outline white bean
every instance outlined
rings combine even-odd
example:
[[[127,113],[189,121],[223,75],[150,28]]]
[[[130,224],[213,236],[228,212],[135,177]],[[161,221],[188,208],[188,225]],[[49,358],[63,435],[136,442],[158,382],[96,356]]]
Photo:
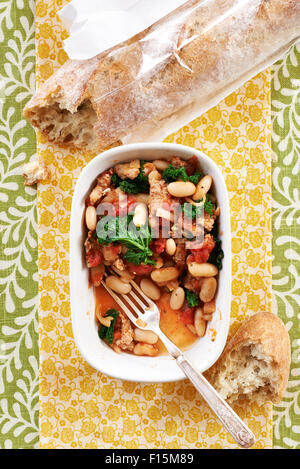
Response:
[[[134,331],[134,340],[138,342],[144,342],[144,343],[152,345],[157,343],[158,339],[158,337],[154,332],[150,331],[148,331],[136,328]]]
[[[88,230],[93,231],[96,229],[97,223],[97,217],[96,210],[94,206],[88,206],[86,210],[85,219]]]
[[[172,196],[180,198],[191,196],[195,193],[196,189],[195,185],[193,183],[189,182],[179,181],[178,181],[170,183],[167,187],[168,191]]]
[[[165,267],[160,269],[154,270],[151,273],[151,277],[154,282],[158,283],[162,283],[171,281],[177,279],[179,275],[179,272],[177,268],[173,267]]]
[[[195,335],[197,335],[196,329],[195,329],[194,325],[188,324],[186,326],[190,331],[192,333]]]
[[[106,327],[110,327],[111,323],[113,319],[113,317],[111,316],[106,317],[100,316],[98,316],[99,322]]]
[[[188,197],[184,199],[186,200],[185,201],[188,203],[193,205],[197,207],[202,207],[204,205],[204,201],[198,202],[197,202],[193,200],[189,197]]]
[[[199,296],[201,300],[205,303],[210,302],[214,297],[216,292],[217,286],[217,280],[213,277],[209,277],[211,278],[205,278],[205,279],[202,284],[200,294]]]
[[[168,167],[170,163],[168,161],[164,160],[154,160],[153,163],[158,171],[163,171],[168,168]]]
[[[176,250],[176,244],[174,240],[174,239],[171,238],[167,240],[166,245],[166,251],[168,255],[173,256],[175,254]]]
[[[141,281],[140,286],[142,290],[149,298],[153,300],[157,300],[159,299],[161,295],[160,290],[149,278],[143,278]]]
[[[181,309],[184,303],[185,297],[185,292],[183,288],[179,287],[172,292],[170,300],[170,306],[173,310],[177,310]]]
[[[147,208],[145,204],[141,203],[139,203],[135,208],[134,216],[133,218],[133,222],[135,226],[140,227],[145,225],[147,220]]]
[[[106,282],[107,287],[111,288],[114,292],[121,294],[128,294],[131,290],[131,285],[127,283],[125,283],[118,278],[114,276],[107,276],[105,284]]]
[[[158,353],[158,349],[157,349],[152,345],[144,343],[137,343],[134,348],[133,352],[135,355],[142,356],[144,355],[149,356],[156,356]]]
[[[206,195],[210,188],[212,184],[212,177],[208,175],[206,175],[198,182],[195,193],[194,192],[193,199],[195,200],[199,200],[201,199]]]
[[[196,332],[199,337],[203,337],[205,335],[206,327],[206,322],[203,318],[203,313],[201,308],[197,308],[196,313],[195,311],[194,325]]]
[[[218,270],[216,266],[212,264],[206,263],[200,263],[192,262],[188,264],[188,269],[191,275],[195,277],[213,277],[217,275],[218,274]]]

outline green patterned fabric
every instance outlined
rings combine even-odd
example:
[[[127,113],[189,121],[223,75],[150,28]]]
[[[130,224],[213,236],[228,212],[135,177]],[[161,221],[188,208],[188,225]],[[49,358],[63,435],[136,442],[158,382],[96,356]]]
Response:
[[[37,322],[37,237],[36,214],[36,190],[24,186],[21,166],[35,154],[35,133],[22,117],[22,109],[31,96],[35,86],[34,6],[34,2],[19,0],[0,0],[0,176],[0,233],[1,239],[0,262],[0,305],[1,309],[0,336],[0,448],[34,448],[38,442],[38,345]]]
[[[299,194],[300,180],[299,174],[300,166],[300,42],[289,51],[284,58],[273,66],[272,77],[272,145],[274,153],[273,174],[273,284],[274,310],[286,324],[290,334],[292,351],[292,364],[288,389],[280,406],[274,407],[274,448],[300,448],[300,412],[299,408],[300,360],[299,318],[300,288],[300,233],[299,226],[300,204]]]
[[[38,363],[37,302],[38,291],[37,274],[36,190],[24,187],[21,166],[35,154],[35,136],[33,130],[22,117],[22,109],[35,88],[34,68],[35,62],[34,37],[34,2],[26,0],[0,0],[0,233],[1,239],[0,262],[0,305],[1,309],[0,334],[0,448],[36,448],[38,444]],[[274,153],[273,178],[273,277],[274,309],[286,324],[290,332],[292,347],[292,366],[288,390],[282,404],[274,408],[274,448],[300,448],[299,378],[300,372],[299,312],[300,234],[298,229],[300,203],[299,199],[300,131],[300,45],[291,49],[284,59],[273,66],[272,94],[273,132],[272,144]]]

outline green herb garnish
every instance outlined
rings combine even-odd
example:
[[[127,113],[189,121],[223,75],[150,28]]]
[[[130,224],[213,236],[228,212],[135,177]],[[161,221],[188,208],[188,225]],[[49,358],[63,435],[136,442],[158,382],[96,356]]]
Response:
[[[206,199],[204,203],[204,211],[210,215],[211,216],[213,215],[214,205],[209,198],[207,194]]]
[[[197,294],[185,288],[185,297],[189,307],[191,307],[189,308],[195,307],[199,305],[199,298]]]
[[[202,176],[203,175],[199,172],[195,172],[194,174],[188,177],[188,180],[194,184],[197,185],[199,181]]]
[[[115,173],[113,174],[112,179],[112,183],[115,188],[120,187],[121,190],[126,193],[129,194],[148,193],[150,188],[149,184],[148,179],[144,172],[144,161],[141,161],[141,165],[139,175],[133,180],[128,178],[122,179]]]
[[[128,249],[124,257],[127,261],[137,265],[143,262],[145,264],[155,265],[155,261],[151,259],[153,253],[149,247],[152,240],[149,225],[147,224],[139,228],[135,227],[132,221],[134,215],[129,215],[126,217],[116,217],[106,216],[98,223],[97,232],[98,241],[100,245],[106,245],[112,243],[124,244]]]
[[[133,264],[137,266],[143,263],[147,265],[155,265],[155,260],[150,259],[149,256],[151,257],[153,254],[151,250],[150,249],[148,250],[140,251],[133,249],[128,249],[128,251],[123,256],[126,261]]]
[[[178,180],[179,179],[186,181],[188,176],[184,167],[176,168],[171,164],[163,171],[163,180],[164,178],[166,182],[173,182]]]
[[[178,180],[189,181],[195,184],[196,185],[199,181],[201,177],[202,176],[200,172],[197,172],[190,176],[188,176],[185,168],[184,167],[176,168],[171,164],[164,170],[163,175],[163,180],[164,178],[166,182],[173,182]]]
[[[184,214],[187,218],[191,218],[194,219],[202,214],[203,206],[196,206],[191,204],[187,204],[187,203],[182,205],[182,210]]]
[[[215,265],[218,269],[219,270],[223,269],[222,268],[222,262],[224,257],[224,253],[222,249],[222,243],[220,239],[215,237],[214,236],[215,246],[210,255],[208,262]]]
[[[115,309],[111,309],[106,312],[106,313],[104,317],[108,317],[110,316],[113,318],[111,322],[109,327],[102,325],[101,326],[99,330],[99,335],[100,339],[105,340],[108,344],[112,344],[113,342],[114,329],[117,318],[118,317],[120,313]]]
[[[200,206],[196,206],[192,204],[187,204],[187,203],[182,205],[182,210],[186,217],[194,219],[201,216],[203,210],[211,216],[213,215],[214,205],[209,198],[208,194],[204,203],[204,204]],[[203,199],[199,199],[201,200],[196,201],[196,203],[200,203],[204,200]]]

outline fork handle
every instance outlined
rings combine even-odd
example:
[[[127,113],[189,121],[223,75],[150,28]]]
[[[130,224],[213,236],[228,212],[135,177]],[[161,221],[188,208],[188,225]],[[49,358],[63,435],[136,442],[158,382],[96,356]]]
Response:
[[[233,410],[221,397],[217,392],[204,377],[203,375],[196,370],[188,359],[181,353],[176,359],[177,364],[193,384],[216,415],[233,438],[242,448],[250,448],[255,442],[255,438],[253,434]]]

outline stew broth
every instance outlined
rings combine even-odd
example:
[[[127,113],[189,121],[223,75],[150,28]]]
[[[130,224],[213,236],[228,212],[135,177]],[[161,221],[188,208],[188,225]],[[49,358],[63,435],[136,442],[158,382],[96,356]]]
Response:
[[[191,347],[197,338],[182,322],[180,319],[180,311],[175,311],[170,308],[170,293],[163,293],[160,299],[156,303],[160,311],[160,327],[167,337],[175,343],[181,350],[185,350]],[[96,307],[96,314],[104,315],[108,309],[121,309],[103,286],[95,287]],[[162,355],[168,353],[160,339],[157,344],[159,352],[158,355]]]

